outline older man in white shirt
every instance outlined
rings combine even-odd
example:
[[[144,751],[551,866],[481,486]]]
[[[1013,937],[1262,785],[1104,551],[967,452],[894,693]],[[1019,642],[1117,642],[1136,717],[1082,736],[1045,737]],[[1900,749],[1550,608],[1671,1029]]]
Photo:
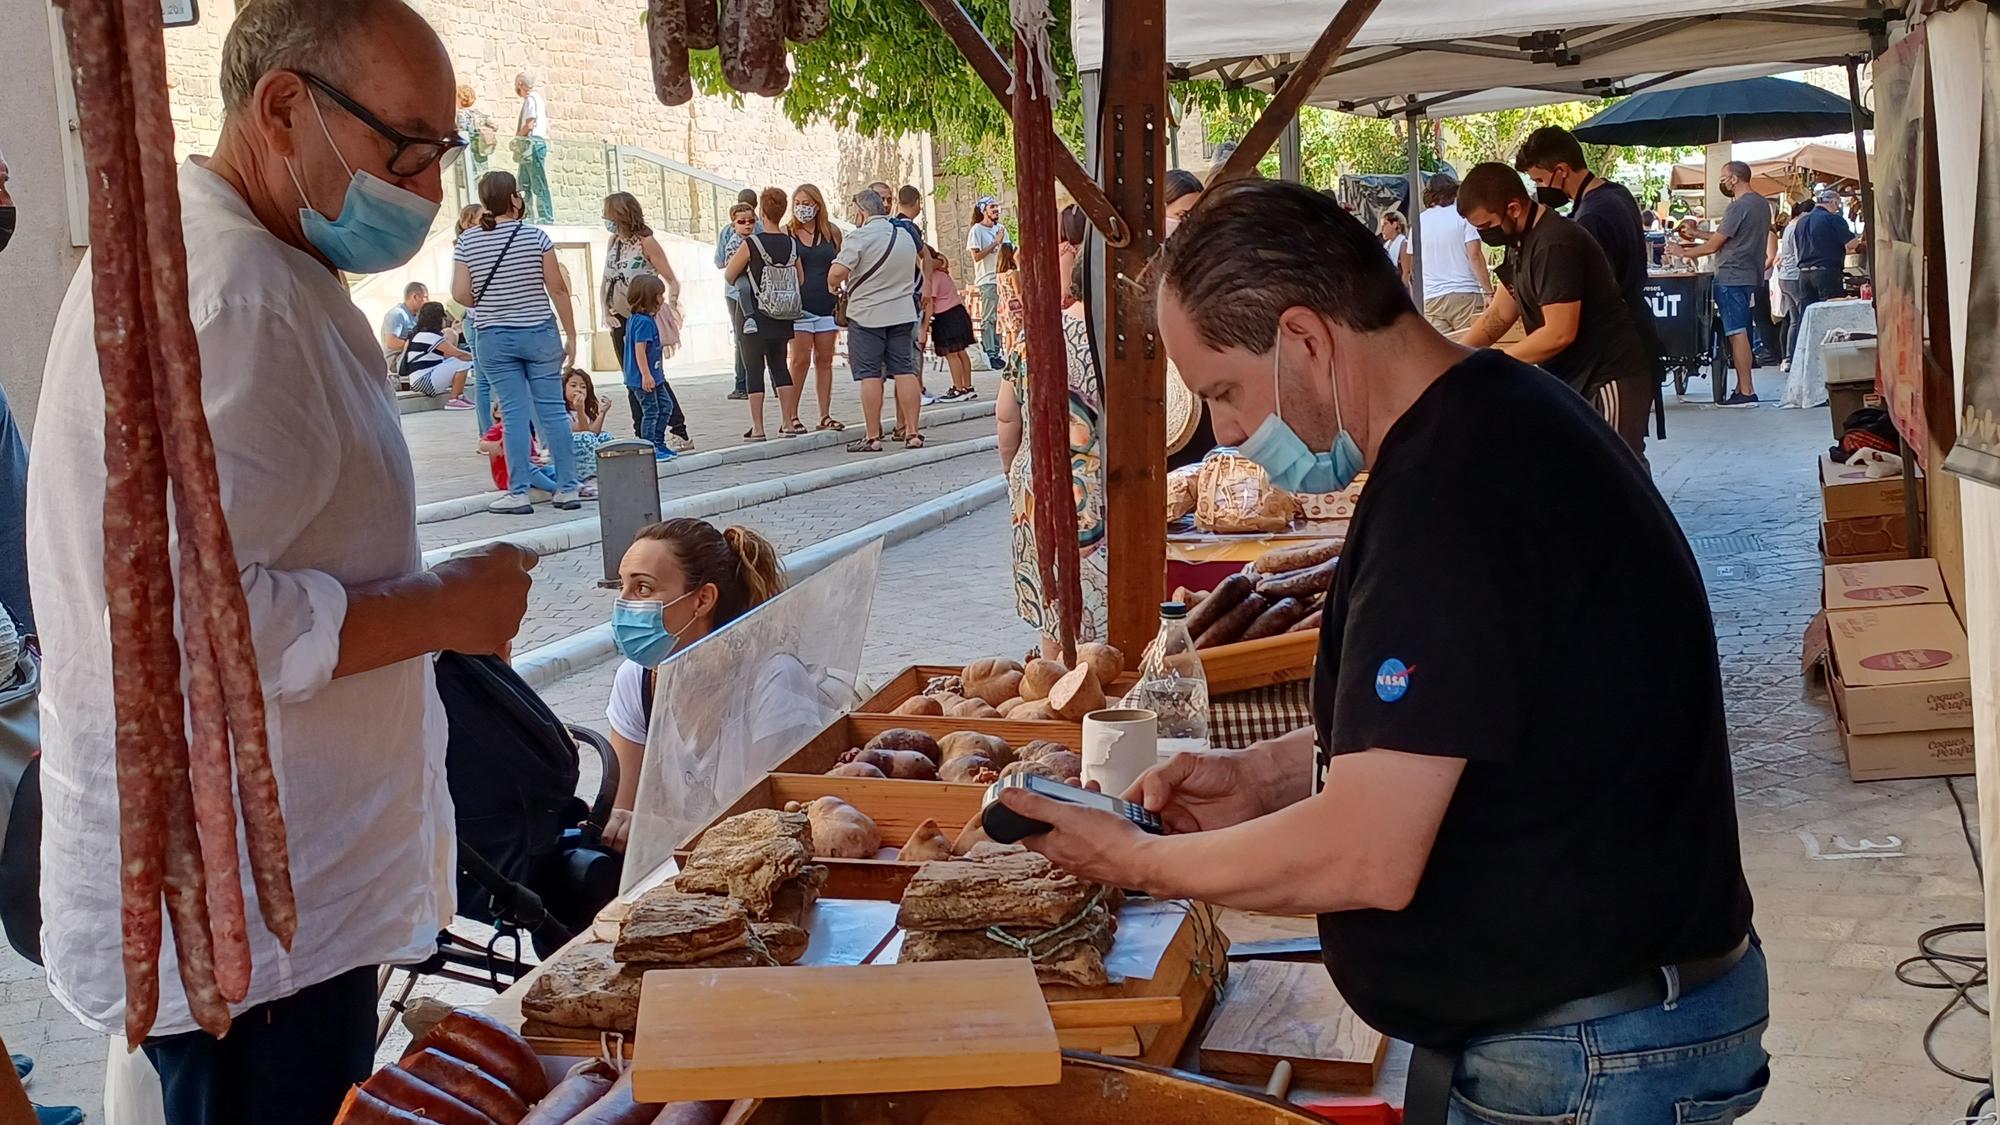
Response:
[[[353,305],[339,271],[378,271],[405,262],[419,249],[442,197],[441,167],[457,154],[452,65],[435,33],[400,0],[246,0],[222,52],[223,133],[212,157],[191,159],[179,171],[190,297],[226,514],[247,596],[289,839],[300,926],[289,954],[251,917],[252,986],[220,1041],[194,1029],[167,943],[158,1017],[144,1050],[160,1073],[169,1125],[331,1121],[347,1086],[372,1069],[376,965],[423,959],[454,910],[452,812],[444,775],[445,719],[426,654],[443,649],[487,654],[504,648],[524,615],[532,555],[507,546],[424,570],[415,528],[412,469],[369,318]],[[45,599],[43,941],[51,991],[87,1026],[113,1034],[124,1011],[111,670],[103,575],[104,423],[88,264],[70,285],[51,342],[29,486],[30,570]]]
[[[860,384],[867,436],[847,445],[848,452],[880,452],[885,379],[893,380],[897,415],[906,428],[905,443],[913,448],[924,444],[918,428],[921,388],[915,369],[913,338],[918,315],[910,296],[920,260],[921,241],[888,219],[888,200],[871,187],[855,196],[853,215],[857,228],[849,233],[829,271],[828,286],[847,289],[848,349],[853,379]]]

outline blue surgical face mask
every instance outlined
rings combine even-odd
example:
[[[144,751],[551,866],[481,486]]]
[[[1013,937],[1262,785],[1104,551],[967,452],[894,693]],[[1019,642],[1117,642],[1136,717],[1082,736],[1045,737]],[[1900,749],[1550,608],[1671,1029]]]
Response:
[[[1273,374],[1276,400],[1274,412],[1239,447],[1240,452],[1262,466],[1273,484],[1290,492],[1317,493],[1337,492],[1347,488],[1363,468],[1363,455],[1341,421],[1337,390],[1334,404],[1337,433],[1332,452],[1314,453],[1281,416],[1282,381],[1279,375],[1279,344],[1274,342]]]
[[[647,667],[658,665],[670,655],[678,643],[680,634],[666,629],[663,618],[664,610],[691,595],[695,591],[689,591],[670,601],[617,599],[614,603],[611,625],[615,645],[622,655],[636,664]]]
[[[801,222],[812,223],[816,218],[818,209],[816,205],[810,204],[797,204],[794,209],[797,217]]]
[[[330,137],[316,99],[309,95],[324,136],[351,177],[338,218],[331,221],[313,207],[289,159],[285,164],[305,205],[299,211],[304,236],[334,267],[351,273],[377,274],[408,262],[421,248],[440,205],[350,166]]]
[[[613,220],[605,219],[604,225],[608,232],[614,235],[619,234],[619,228],[617,223]]]

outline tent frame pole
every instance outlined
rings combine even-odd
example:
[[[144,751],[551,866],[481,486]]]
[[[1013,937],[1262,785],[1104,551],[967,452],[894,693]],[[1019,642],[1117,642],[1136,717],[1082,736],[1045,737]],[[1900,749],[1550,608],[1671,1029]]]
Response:
[[[1252,173],[1269,150],[1375,9],[1382,0],[1347,0],[1285,79],[1222,169],[1216,172],[1208,187]],[[1111,14],[1128,1],[1116,0],[1105,5],[1107,28]],[[1117,39],[1107,32],[1105,46],[1107,57],[1117,47]],[[1164,41],[1161,42],[1162,71],[1164,75]],[[940,0],[924,0],[928,5]]]
[[[1419,131],[1423,118],[1419,112],[1412,112],[1407,117],[1406,143],[1409,184],[1409,202],[1407,215],[1408,245],[1412,263],[1409,285],[1418,310],[1422,312],[1424,307],[1423,266],[1421,246],[1421,212],[1423,208],[1424,183],[1420,162],[1421,142]]]
[[[1865,125],[1861,103],[1859,67],[1866,57],[1852,54],[1845,61],[1850,97],[1851,126],[1855,145],[1859,188],[1865,220],[1869,226],[1869,237],[1865,239],[1861,248],[1864,265],[1872,276],[1874,263],[1873,251],[1875,214],[1874,196],[1864,135]]]

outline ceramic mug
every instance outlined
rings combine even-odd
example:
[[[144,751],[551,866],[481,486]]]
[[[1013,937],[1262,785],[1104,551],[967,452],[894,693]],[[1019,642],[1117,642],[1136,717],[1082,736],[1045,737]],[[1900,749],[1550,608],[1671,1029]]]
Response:
[[[1157,764],[1157,714],[1152,710],[1136,708],[1108,708],[1087,713],[1082,722],[1082,778],[1085,783],[1095,780],[1106,794],[1119,797],[1143,773]]]

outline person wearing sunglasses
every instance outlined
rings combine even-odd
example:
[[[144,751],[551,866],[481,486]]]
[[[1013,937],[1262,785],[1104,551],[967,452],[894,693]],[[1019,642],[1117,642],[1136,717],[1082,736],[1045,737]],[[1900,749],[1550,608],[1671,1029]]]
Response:
[[[141,1049],[158,1073],[167,1124],[331,1122],[347,1090],[373,1070],[377,966],[426,958],[454,909],[451,800],[443,781],[445,735],[428,654],[444,649],[488,655],[504,651],[524,615],[534,555],[509,545],[424,569],[414,516],[413,472],[373,322],[352,302],[344,274],[377,274],[404,265],[422,248],[443,196],[442,174],[465,144],[454,132],[455,76],[446,48],[423,18],[400,0],[241,0],[221,51],[222,132],[213,153],[187,160],[177,174],[189,305],[203,371],[203,398],[259,670],[290,847],[299,926],[289,953],[268,933],[247,888],[250,983],[222,1040],[196,1029],[177,972],[161,972],[158,1016]],[[120,933],[118,830],[111,667],[113,639],[104,630],[102,520],[106,489],[103,401],[90,266],[78,270],[53,329],[28,502],[30,582],[64,594],[35,608],[48,662],[43,682],[44,946],[53,996],[88,1027],[107,1036],[123,1030],[125,995]]]

